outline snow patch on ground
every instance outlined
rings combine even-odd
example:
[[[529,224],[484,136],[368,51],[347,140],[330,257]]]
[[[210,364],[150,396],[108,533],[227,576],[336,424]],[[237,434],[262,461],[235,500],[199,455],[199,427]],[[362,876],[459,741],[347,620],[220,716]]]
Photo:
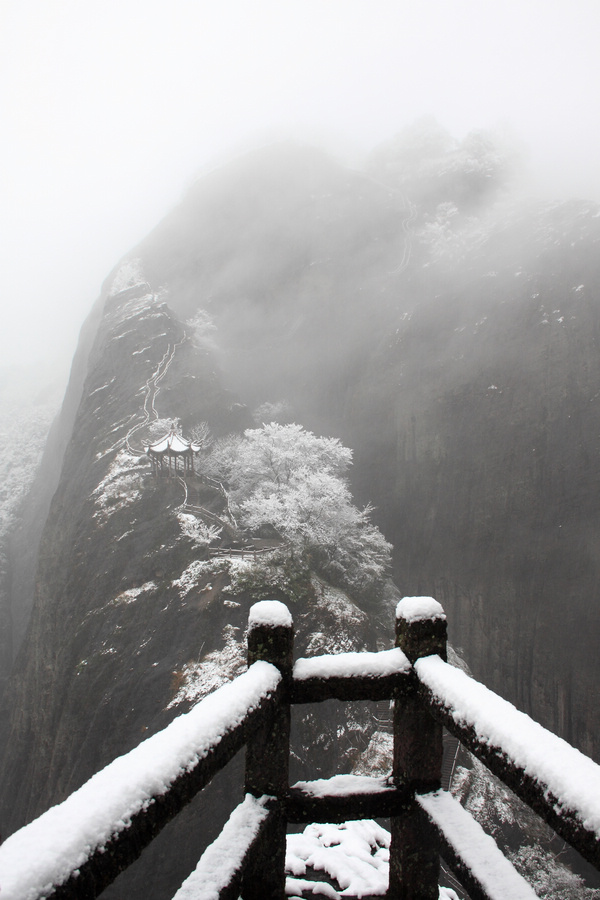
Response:
[[[92,494],[97,509],[93,517],[103,524],[116,511],[130,506],[141,496],[140,481],[140,476],[149,470],[149,463],[146,458],[130,454],[127,450],[121,449],[111,464],[107,473]]]
[[[311,582],[314,589],[317,603],[316,610],[318,615],[318,607],[325,607],[344,627],[336,632],[331,630],[326,633],[317,631],[313,632],[306,648],[307,656],[315,656],[319,654],[334,654],[344,652],[350,652],[356,650],[355,629],[361,628],[364,624],[366,616],[348,597],[344,591],[329,584],[316,576],[312,574]]]
[[[22,389],[19,395],[19,385],[7,383],[5,390],[0,387],[0,539],[13,522],[19,507],[35,476],[42,454],[51,422],[59,402],[58,397],[49,398],[47,403],[35,401],[35,384],[30,387],[31,395],[26,395]]]
[[[344,897],[384,896],[388,890],[390,833],[372,820],[350,821],[338,825],[328,824],[311,824],[300,834],[287,835],[286,872],[286,895],[293,900],[309,892],[317,893],[333,900],[340,900]],[[339,885],[340,891],[327,882],[307,880],[306,876],[310,870],[323,873]],[[458,900],[456,893],[448,888],[440,887],[438,900]]]
[[[223,588],[223,594],[228,594],[235,595],[243,590],[246,585],[240,584],[239,580],[240,576],[245,576],[254,568],[256,568],[256,561],[250,557],[245,558],[239,557],[230,557],[228,558],[221,558],[221,561],[226,563],[228,572],[231,580],[231,583]]]
[[[323,824],[308,825],[302,834],[287,835],[286,871],[289,875],[286,890],[287,896],[296,896],[308,886],[303,883],[309,869],[324,873],[339,884],[341,891],[337,891],[325,882],[312,882],[311,890],[320,892],[336,900],[345,895],[361,897],[367,895],[385,895],[388,886],[390,834],[373,820],[347,822],[339,825]],[[298,883],[297,879],[302,879],[302,883]]]
[[[227,572],[228,568],[228,561],[224,560],[195,560],[188,565],[179,578],[172,581],[171,586],[177,588],[181,598],[185,598],[199,583],[203,576],[210,574],[216,574],[220,572]]]
[[[206,655],[203,661],[187,663],[181,672],[182,682],[175,696],[168,705],[167,709],[173,708],[183,702],[197,702],[225,683],[230,681],[245,670],[247,665],[246,648],[236,635],[236,629],[229,624],[223,628],[224,646],[220,650],[216,650]]]
[[[91,397],[96,394],[104,390],[108,387],[115,381],[116,377],[115,375],[110,381],[90,392],[89,397]]]
[[[232,582],[221,590],[223,595],[234,595],[239,592],[241,588],[237,583],[237,577],[248,572],[253,568],[254,562],[253,558],[230,557],[216,557],[206,560],[195,560],[187,566],[180,576],[171,583],[173,587],[177,588],[181,598],[185,598],[200,582],[208,574],[228,574]]]
[[[386,777],[391,774],[391,766],[393,755],[393,734],[382,731],[376,731],[371,737],[368,746],[358,758],[351,774],[373,777]]]
[[[129,589],[124,591],[116,597],[113,601],[114,604],[127,604],[133,602],[142,594],[151,592],[157,589],[156,582],[150,581],[139,587]]]

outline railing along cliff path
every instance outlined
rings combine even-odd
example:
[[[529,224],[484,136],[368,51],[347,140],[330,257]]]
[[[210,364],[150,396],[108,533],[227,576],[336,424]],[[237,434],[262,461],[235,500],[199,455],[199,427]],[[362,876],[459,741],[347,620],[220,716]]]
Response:
[[[1,900],[35,900],[39,898],[95,898],[133,861],[168,822],[246,745],[245,797],[173,900],[279,900],[284,897],[286,829],[288,823],[333,822],[380,816],[392,819],[388,897],[397,900],[437,900],[440,855],[475,900],[525,900],[537,895],[460,804],[441,788],[443,725],[466,746],[595,867],[600,869],[600,767],[446,661],[446,618],[440,605],[430,598],[406,598],[397,605],[396,648],[376,653],[347,653],[293,661],[293,621],[286,606],[276,601],[261,601],[249,611],[248,670],[90,779],[80,790],[11,837],[0,848]],[[291,705],[326,700],[394,700],[393,755],[390,778],[338,776],[326,782],[306,782],[290,787],[288,779]]]

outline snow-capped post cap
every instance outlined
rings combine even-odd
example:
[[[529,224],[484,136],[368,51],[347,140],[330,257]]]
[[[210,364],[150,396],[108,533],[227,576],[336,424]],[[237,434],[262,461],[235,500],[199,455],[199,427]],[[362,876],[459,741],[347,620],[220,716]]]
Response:
[[[437,654],[446,661],[447,625],[445,613],[440,603],[431,597],[405,597],[396,606],[396,646],[400,647],[411,662],[420,657]]]
[[[446,618],[443,608],[440,603],[431,597],[405,597],[397,603],[396,612],[396,618],[402,617],[408,621],[414,621],[423,619]]]
[[[249,615],[249,628],[252,629],[258,626],[267,626],[274,627],[278,626],[291,627],[293,623],[291,615],[287,607],[283,602],[274,600],[265,600],[256,603],[251,607]]]
[[[256,603],[251,607],[249,615],[248,646],[248,666],[252,665],[256,660],[265,660],[277,666],[283,674],[290,677],[293,663],[293,622],[292,617],[286,605],[280,601],[272,600],[265,600]]]

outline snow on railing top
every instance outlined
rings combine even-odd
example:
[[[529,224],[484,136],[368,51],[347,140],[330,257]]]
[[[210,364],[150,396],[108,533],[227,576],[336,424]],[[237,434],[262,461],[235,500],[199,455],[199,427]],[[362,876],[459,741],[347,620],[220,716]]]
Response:
[[[233,682],[225,685],[206,698],[188,713],[179,716],[167,728],[144,741],[129,753],[116,759],[65,800],[7,839],[0,848],[1,900],[33,900],[48,894],[52,886],[64,883],[95,851],[128,826],[132,816],[150,805],[154,797],[164,794],[181,773],[189,771],[255,708],[278,687],[282,676],[271,663],[258,661]]]
[[[0,848],[1,900],[40,900],[51,895],[53,885],[63,885],[61,896],[77,897],[97,895],[119,872],[124,856],[112,859],[115,848],[133,861],[151,837],[147,824],[160,829],[178,809],[161,816],[161,807],[181,792],[181,808],[246,742],[246,790],[270,799],[245,801],[230,819],[237,850],[231,855],[227,830],[216,840],[178,896],[193,897],[199,882],[207,889],[199,895],[208,900],[214,884],[222,884],[225,896],[239,896],[234,884],[245,878],[257,895],[274,896],[283,894],[284,872],[273,860],[283,858],[286,822],[312,821],[306,816],[335,816],[400,815],[408,793],[415,795],[437,831],[436,846],[450,847],[458,875],[484,887],[477,896],[495,898],[536,896],[496,856],[492,869],[483,863],[490,855],[488,840],[445,793],[420,794],[441,780],[442,722],[493,768],[500,759],[500,777],[599,869],[600,823],[600,767],[466,674],[431,653],[445,653],[446,620],[441,606],[431,598],[406,598],[398,605],[397,648],[377,653],[346,653],[298,660],[291,676],[293,649],[292,617],[283,603],[265,600],[252,606],[249,619],[248,658],[259,658],[245,673],[207,697],[193,709],[101,771],[67,799],[6,840]],[[287,771],[290,704],[330,699],[400,699],[409,718],[394,717],[393,780],[343,776],[298,784],[290,792]],[[436,889],[435,872],[421,866],[403,867],[400,841],[391,848],[396,863],[390,868],[390,893],[407,888],[417,897],[424,883]],[[419,825],[408,841],[412,854],[422,839]],[[431,846],[422,846],[423,859],[430,859]],[[438,722],[422,716],[426,706]],[[564,810],[566,821],[553,821]],[[194,783],[185,797],[181,789]]]
[[[260,626],[265,626],[292,627],[293,624],[292,617],[286,605],[280,601],[272,600],[264,600],[254,604],[251,608],[248,621],[250,629]]]
[[[480,826],[452,795],[444,791],[437,792],[417,796],[417,802],[443,832],[445,838],[459,857],[468,862],[472,876],[483,888],[490,897],[510,898],[510,900],[536,900],[537,895],[530,885],[515,869],[498,847],[493,838],[483,832]]]
[[[367,776],[342,774],[325,779],[318,779],[311,781],[300,781],[292,785],[293,789],[298,789],[313,797],[328,797],[345,796],[350,793],[355,794],[369,794],[387,792],[396,788],[388,777],[375,778]]]
[[[415,669],[421,682],[429,688],[434,698],[448,710],[456,723],[473,729],[481,742],[498,749],[533,779],[545,787],[558,802],[561,812],[569,811],[580,817],[585,828],[595,832],[600,839],[600,766],[557,736],[550,732],[483,685],[434,655],[416,660]]]
[[[298,659],[294,665],[293,674],[295,680],[300,681],[312,678],[351,677],[368,677],[377,678],[394,674],[399,672],[406,673],[410,671],[410,662],[402,651],[398,648],[377,652],[351,652]]]
[[[265,796],[257,798],[247,794],[244,800],[235,810],[215,841],[207,848],[195,870],[183,883],[172,900],[218,900],[224,884],[230,884],[242,866],[249,848],[258,835],[261,826],[270,814],[267,805],[269,798]]]
[[[443,608],[439,602],[430,597],[405,597],[397,603],[396,612],[396,618],[402,618],[408,621],[413,621],[431,619],[446,619]]]

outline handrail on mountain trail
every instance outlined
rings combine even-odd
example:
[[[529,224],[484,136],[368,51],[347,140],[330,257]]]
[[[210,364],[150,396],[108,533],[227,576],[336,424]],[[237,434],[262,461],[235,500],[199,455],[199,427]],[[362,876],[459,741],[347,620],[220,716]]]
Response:
[[[336,822],[362,818],[391,817],[391,837],[388,897],[397,900],[437,900],[441,856],[473,900],[526,900],[537,895],[480,827],[442,785],[442,743],[443,725],[596,868],[600,869],[600,767],[469,676],[446,662],[446,617],[440,604],[430,598],[404,598],[397,606],[395,648],[375,653],[346,653],[293,660],[293,620],[286,606],[278,601],[261,601],[249,610],[248,670],[210,695],[163,730],[108,766],[63,802],[6,840],[0,849],[1,896],[9,900],[97,897],[241,748],[246,745],[245,798],[173,899],[243,898],[249,900],[284,897],[287,823]],[[290,706],[327,700],[394,700],[392,773],[387,777],[336,776],[332,780],[289,785]]]

